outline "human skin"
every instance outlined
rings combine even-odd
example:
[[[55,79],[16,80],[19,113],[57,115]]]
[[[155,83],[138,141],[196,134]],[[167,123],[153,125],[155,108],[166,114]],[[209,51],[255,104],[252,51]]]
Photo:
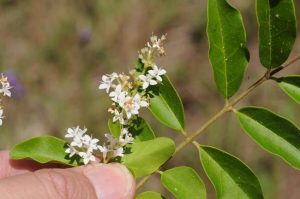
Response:
[[[50,164],[42,165],[29,160],[22,160],[18,161],[9,159],[8,151],[0,151],[0,194],[1,198],[10,199],[41,199],[39,198],[48,199],[115,199],[131,199],[134,197],[135,189],[135,181],[131,174],[126,167],[120,164],[99,164],[83,166],[72,168],[63,168],[56,164]]]

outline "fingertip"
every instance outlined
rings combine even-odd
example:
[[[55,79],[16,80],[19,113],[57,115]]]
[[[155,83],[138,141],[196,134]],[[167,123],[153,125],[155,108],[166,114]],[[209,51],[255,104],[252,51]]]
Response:
[[[128,169],[124,165],[113,163],[115,164],[101,164],[87,167],[83,172],[85,176],[89,179],[94,188],[98,198],[103,199],[103,198],[108,199],[114,199],[118,198],[127,199],[133,199],[135,192],[135,181],[132,175]]]

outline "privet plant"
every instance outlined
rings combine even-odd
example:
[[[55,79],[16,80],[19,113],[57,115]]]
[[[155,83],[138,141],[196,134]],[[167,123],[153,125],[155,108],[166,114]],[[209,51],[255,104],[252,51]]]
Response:
[[[286,62],[294,44],[296,36],[296,23],[294,5],[293,0],[256,0],[257,19],[259,27],[259,52],[261,64],[267,71],[253,84],[237,96],[233,97],[239,89],[249,61],[249,55],[246,45],[246,36],[241,14],[225,0],[208,0],[208,16],[207,31],[209,43],[209,58],[214,72],[215,82],[219,92],[225,100],[224,108],[218,112],[193,133],[186,133],[185,128],[184,111],[180,98],[166,74],[165,70],[156,65],[155,57],[165,55],[163,44],[166,38],[164,35],[160,37],[152,36],[144,48],[140,50],[135,68],[127,75],[114,73],[102,76],[99,88],[102,92],[106,92],[113,103],[107,111],[113,115],[107,124],[111,134],[105,134],[107,141],[101,144],[99,140],[86,134],[87,128],[74,127],[68,129],[65,138],[69,141],[49,136],[36,137],[16,145],[11,151],[11,158],[16,160],[29,158],[41,163],[55,162],[72,166],[76,166],[84,164],[120,162],[128,167],[132,173],[138,180],[137,189],[141,187],[154,173],[161,174],[161,184],[178,199],[195,199],[206,198],[206,189],[201,179],[193,168],[185,166],[174,167],[164,171],[159,169],[165,162],[172,158],[176,158],[176,154],[188,144],[193,144],[199,152],[200,161],[206,174],[216,189],[217,197],[223,199],[243,198],[256,199],[263,198],[263,194],[257,177],[241,160],[226,152],[211,146],[205,146],[195,141],[196,137],[219,118],[228,112],[234,113],[243,130],[260,146],[268,152],[281,158],[296,169],[300,169],[300,131],[297,126],[287,119],[262,107],[244,107],[238,110],[234,107],[255,89],[266,81],[271,80],[293,100],[300,104],[300,76],[296,75],[277,77],[278,73],[296,61],[300,59],[300,55]],[[149,125],[139,114],[141,108],[148,108],[158,121],[168,127],[181,133],[183,141],[176,147],[172,139],[164,137],[157,137]],[[138,194],[136,199],[158,199],[164,197],[159,193],[149,191]],[[1,93],[8,94],[9,85],[5,85],[6,78],[2,76],[1,80],[2,88]]]

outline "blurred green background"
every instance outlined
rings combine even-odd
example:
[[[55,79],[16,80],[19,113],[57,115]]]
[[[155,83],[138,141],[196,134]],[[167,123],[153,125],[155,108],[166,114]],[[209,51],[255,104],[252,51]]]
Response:
[[[43,134],[48,134],[63,137],[67,128],[77,125],[88,127],[90,133],[100,138],[108,131],[107,122],[110,115],[107,111],[110,102],[106,94],[97,88],[102,74],[114,72],[128,72],[133,66],[137,57],[137,52],[153,33],[159,35],[167,33],[166,56],[156,62],[165,68],[183,100],[186,113],[187,130],[190,134],[223,106],[224,101],[217,92],[208,58],[208,46],[205,32],[206,20],[206,1],[202,0],[147,0],[112,0],[108,1],[94,0],[61,0],[57,1],[45,0],[0,0],[0,69],[14,81],[13,99],[4,100],[6,117],[0,132],[0,149],[9,149],[19,141]],[[300,172],[287,165],[284,161],[265,152],[241,131],[233,114],[228,114],[213,125],[198,138],[198,142],[219,147],[237,156],[251,167],[260,179],[266,198],[279,199],[285,198],[292,199],[300,199]],[[238,106],[251,105],[264,106],[293,120],[300,126],[300,117],[299,106],[283,94],[274,82],[267,82],[255,91]],[[251,55],[251,61],[243,83],[242,89],[255,81],[265,71],[258,60],[257,25],[255,15],[254,0],[231,0],[232,4],[241,10],[247,30],[249,48]],[[176,165],[190,165],[197,169],[207,185],[208,198],[215,198],[214,190],[200,166],[197,152],[193,146],[188,146],[164,167],[169,168]],[[158,123],[146,110],[142,115],[151,123],[157,135],[173,137],[177,143],[181,141],[180,135]],[[169,198],[173,198],[159,185],[159,176],[154,176],[142,190],[158,190]],[[299,61],[281,74],[300,73]],[[298,37],[292,56],[300,53],[300,41]],[[300,2],[295,0],[297,13],[300,13]]]

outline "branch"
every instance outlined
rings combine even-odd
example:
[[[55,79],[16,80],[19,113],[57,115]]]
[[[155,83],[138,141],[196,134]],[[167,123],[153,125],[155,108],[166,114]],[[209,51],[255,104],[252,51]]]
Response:
[[[177,146],[175,151],[172,157],[174,157],[176,153],[177,153],[188,144],[192,142],[195,146],[199,143],[193,140],[199,135],[218,119],[226,113],[232,110],[233,106],[237,104],[246,97],[254,90],[259,86],[266,81],[270,79],[276,74],[294,63],[299,60],[300,60],[300,55],[297,55],[288,62],[287,62],[281,66],[272,70],[269,69],[265,74],[243,92],[234,99],[231,101],[226,103],[224,107],[218,112],[214,115],[197,130],[189,136],[185,137],[184,141],[182,142]],[[138,189],[152,176],[150,175],[145,177],[138,183],[136,190],[137,189]]]

